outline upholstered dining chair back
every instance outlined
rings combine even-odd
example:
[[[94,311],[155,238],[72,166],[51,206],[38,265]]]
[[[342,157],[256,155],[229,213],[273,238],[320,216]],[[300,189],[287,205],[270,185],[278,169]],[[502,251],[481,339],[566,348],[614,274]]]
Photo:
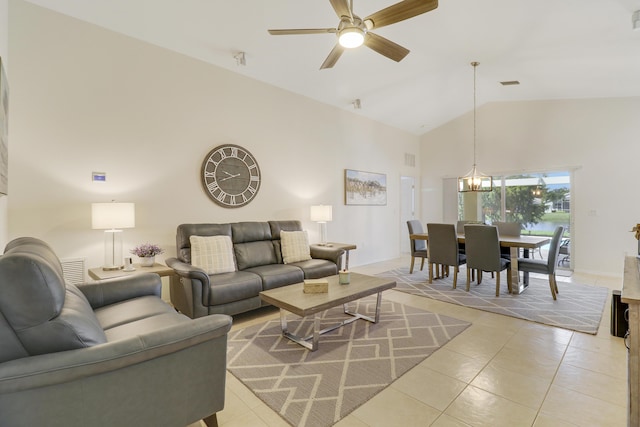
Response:
[[[564,230],[564,226],[558,226],[554,232],[554,234],[550,243],[547,262],[549,274],[555,274],[556,264],[558,258],[560,246],[563,236]]]
[[[460,254],[455,226],[452,224],[428,223],[427,226],[428,242],[429,264],[429,283],[432,283],[434,266],[449,267],[453,267],[454,271],[453,284],[454,289],[457,285],[457,276],[460,265],[466,263],[466,258],[464,254]]]
[[[453,224],[427,223],[428,235],[429,261],[435,264],[454,266],[459,265],[458,258],[458,242],[455,228]]]
[[[511,292],[510,267],[510,261],[501,256],[500,246],[497,227],[491,226],[471,224],[464,225],[465,231],[465,239],[467,262],[467,291],[470,287],[470,270],[478,270],[478,283],[480,283],[482,275],[482,271],[496,273],[496,296],[499,296],[500,286],[500,271],[508,269],[508,282],[509,292]]]
[[[522,228],[520,223],[516,222],[501,222],[497,221],[492,224],[497,227],[499,236],[514,236],[518,237],[522,235],[521,234]],[[510,259],[510,248],[506,247],[501,247],[501,256],[506,259]],[[518,254],[519,255],[520,248],[517,248]]]
[[[549,284],[553,299],[555,300],[558,293],[558,289],[555,274],[560,245],[564,231],[564,226],[558,226],[555,230],[549,246],[548,257],[546,260],[542,260],[526,258],[518,258],[518,270],[524,272],[545,274],[549,276]]]
[[[497,227],[493,226],[477,225],[468,224],[464,226],[465,230],[465,239],[467,259],[467,268],[490,272],[499,270],[501,266],[500,259],[500,248]]]
[[[420,270],[423,270],[425,260],[428,256],[426,241],[424,240],[416,240],[410,239],[411,258],[410,273],[411,275],[413,272],[414,265],[416,257],[422,259]],[[409,235],[414,234],[420,234],[424,233],[423,226],[419,220],[408,220],[407,223]]]
[[[510,236],[520,236],[522,228],[520,223],[516,222],[503,222],[497,221],[492,224],[497,227],[499,235]]]
[[[408,220],[407,223],[409,234],[423,234],[424,232],[423,226],[419,220]],[[422,251],[426,252],[427,248],[426,241],[424,240],[411,240],[410,238],[411,244],[411,253]]]
[[[481,225],[485,224],[481,221],[469,220],[458,220],[456,224],[456,229],[457,233],[463,235],[465,234],[464,227],[465,225],[470,224],[474,224]]]

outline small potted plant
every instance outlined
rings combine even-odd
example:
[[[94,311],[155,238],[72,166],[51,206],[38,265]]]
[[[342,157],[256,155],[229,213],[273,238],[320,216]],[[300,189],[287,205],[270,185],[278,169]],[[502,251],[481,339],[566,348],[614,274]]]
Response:
[[[155,256],[164,253],[164,249],[162,249],[159,245],[146,243],[137,246],[129,252],[139,257],[140,259],[141,266],[145,267],[149,267],[154,265],[155,261]]]

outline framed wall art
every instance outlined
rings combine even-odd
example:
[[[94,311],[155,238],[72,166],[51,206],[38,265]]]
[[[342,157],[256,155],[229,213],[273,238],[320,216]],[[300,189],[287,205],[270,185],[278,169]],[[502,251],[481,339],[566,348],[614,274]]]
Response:
[[[8,108],[9,100],[7,80],[2,60],[0,57],[0,194],[6,195],[8,192]]]
[[[386,175],[384,174],[345,169],[345,178],[344,182],[345,188],[345,205],[387,205],[387,194]]]

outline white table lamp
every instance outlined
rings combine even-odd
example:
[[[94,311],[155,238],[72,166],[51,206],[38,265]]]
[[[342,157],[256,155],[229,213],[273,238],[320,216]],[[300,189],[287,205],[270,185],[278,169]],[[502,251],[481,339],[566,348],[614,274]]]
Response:
[[[332,205],[313,205],[310,209],[310,219],[315,222],[319,222],[321,229],[321,241],[320,245],[326,245],[326,223],[332,221]]]
[[[123,268],[122,235],[122,229],[135,227],[135,203],[92,203],[92,229],[104,229],[104,245],[105,252],[103,270],[117,270]]]

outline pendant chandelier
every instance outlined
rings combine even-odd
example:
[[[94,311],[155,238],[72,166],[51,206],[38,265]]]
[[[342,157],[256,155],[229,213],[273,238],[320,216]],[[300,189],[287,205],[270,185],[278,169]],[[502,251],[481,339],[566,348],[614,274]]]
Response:
[[[459,192],[488,192],[492,191],[492,177],[484,175],[477,171],[476,164],[476,69],[480,62],[472,62],[474,73],[473,100],[473,168],[464,176],[458,178],[458,186]]]

